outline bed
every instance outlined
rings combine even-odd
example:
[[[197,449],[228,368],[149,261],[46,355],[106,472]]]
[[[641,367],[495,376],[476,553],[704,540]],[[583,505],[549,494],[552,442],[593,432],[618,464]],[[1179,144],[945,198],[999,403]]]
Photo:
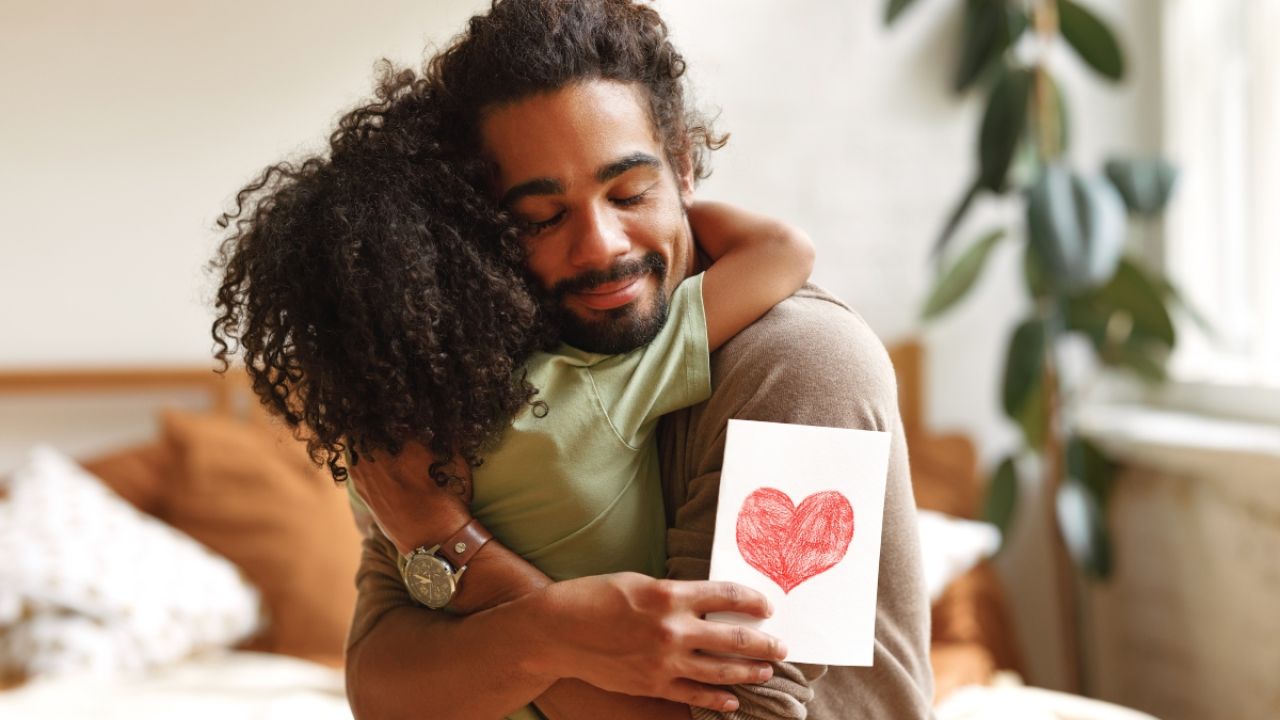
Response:
[[[15,527],[43,514],[29,509],[9,525],[10,549],[41,568],[90,568],[71,580],[93,586],[102,567],[116,573],[115,584],[78,589],[93,602],[63,592],[38,602],[6,600],[0,583],[0,655],[0,718],[223,718],[350,717],[341,680],[342,648],[353,602],[360,541],[341,489],[310,463],[301,444],[257,406],[240,371],[222,377],[200,367],[0,371],[0,508],[50,493],[84,493],[91,498],[82,515],[108,514],[92,503],[125,504],[137,517],[102,530]],[[1000,584],[989,564],[973,560],[951,569],[933,607],[933,661],[941,690],[939,716],[947,720],[975,717],[1143,718],[1111,706],[1020,687],[1018,657]],[[892,348],[919,503],[949,518],[972,518],[980,489],[974,446],[960,435],[931,435],[922,422],[921,348],[909,342]],[[150,602],[158,618],[171,611],[144,598],[173,592],[176,585],[197,586],[201,592],[168,599],[191,607],[177,620],[138,621],[139,609]],[[127,627],[131,653],[100,651],[105,627]],[[34,627],[33,617],[43,622],[48,637],[26,631],[27,655],[15,651],[15,627]],[[165,555],[157,549],[174,538],[201,547],[203,560],[191,547]],[[53,562],[49,553],[69,536],[73,562]],[[206,561],[223,563],[198,581],[181,573]],[[50,637],[89,648],[78,655],[56,650]],[[76,608],[96,616],[73,618],[82,634],[68,633]],[[31,672],[32,653],[48,659]],[[0,564],[0,582],[16,563]],[[48,514],[67,514],[61,499]],[[147,523],[147,533],[120,528]],[[106,487],[101,497],[87,485]]]
[[[341,680],[342,650],[352,609],[360,540],[347,507],[345,492],[309,463],[304,448],[253,402],[241,375],[219,376],[204,368],[74,369],[0,373],[0,514],[0,543],[0,683],[0,717],[30,718],[121,717],[350,717]],[[40,584],[15,603],[13,590],[23,582]],[[37,523],[42,513],[59,519]],[[96,493],[92,481],[109,490]]]

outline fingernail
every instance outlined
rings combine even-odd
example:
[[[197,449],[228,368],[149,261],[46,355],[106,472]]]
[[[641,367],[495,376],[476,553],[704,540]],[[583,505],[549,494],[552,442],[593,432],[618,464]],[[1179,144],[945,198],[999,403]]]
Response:
[[[738,710],[738,702],[736,698],[730,698],[723,703],[722,708],[722,712],[732,712]]]
[[[758,682],[764,682],[770,679],[772,675],[772,666],[762,666],[757,673]]]

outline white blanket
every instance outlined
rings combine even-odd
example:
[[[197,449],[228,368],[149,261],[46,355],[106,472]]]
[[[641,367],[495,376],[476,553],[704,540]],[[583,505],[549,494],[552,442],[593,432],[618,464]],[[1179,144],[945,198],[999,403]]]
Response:
[[[285,656],[237,651],[221,651],[195,657],[139,675],[109,679],[70,676],[37,681],[0,693],[0,718],[21,718],[25,720],[206,720],[352,720],[345,694],[341,670]]]
[[[21,718],[25,720],[296,720],[352,720],[344,692],[342,671],[286,656],[236,651],[224,651],[195,657],[142,675],[111,680],[88,677],[68,677],[39,681],[0,694],[0,718]],[[992,687],[969,687],[959,689],[936,709],[938,720],[1156,720],[1149,715],[1095,700],[1036,688],[1003,684]]]

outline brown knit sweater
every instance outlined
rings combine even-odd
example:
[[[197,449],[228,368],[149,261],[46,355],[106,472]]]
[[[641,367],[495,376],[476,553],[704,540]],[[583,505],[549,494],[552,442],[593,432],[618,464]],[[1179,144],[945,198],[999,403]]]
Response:
[[[735,337],[712,356],[713,396],[705,403],[664,417],[659,437],[668,524],[668,578],[705,579],[708,575],[727,420],[732,418],[887,431],[893,434],[886,490],[877,599],[874,660],[871,667],[833,667],[792,664],[775,664],[775,676],[767,684],[734,687],[741,709],[729,715],[695,709],[695,718],[846,720],[857,718],[896,720],[931,717],[932,677],[929,661],[930,613],[923,578],[913,492],[892,364],[883,345],[861,317],[826,292],[810,284]]]

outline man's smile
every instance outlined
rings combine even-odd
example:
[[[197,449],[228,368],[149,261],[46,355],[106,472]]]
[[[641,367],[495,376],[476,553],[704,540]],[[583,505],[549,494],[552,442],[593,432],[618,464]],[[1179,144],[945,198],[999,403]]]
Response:
[[[571,293],[572,296],[589,309],[600,311],[610,310],[631,303],[643,290],[643,281],[650,273],[644,273],[615,281],[603,283],[592,287]]]

